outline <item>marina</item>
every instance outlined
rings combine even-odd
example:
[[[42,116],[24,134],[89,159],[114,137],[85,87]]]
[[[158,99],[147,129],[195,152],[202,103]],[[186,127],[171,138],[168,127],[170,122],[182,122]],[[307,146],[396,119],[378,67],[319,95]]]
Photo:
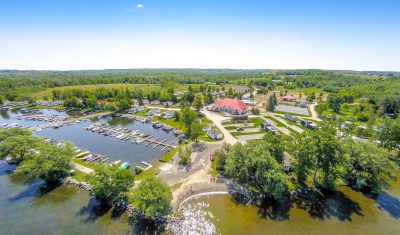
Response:
[[[135,144],[140,144],[146,141],[145,148],[153,144],[151,147],[153,149],[157,148],[158,146],[162,146],[162,150],[169,148],[176,148],[175,140],[169,142],[167,139],[161,140],[160,141],[161,137],[154,137],[148,134],[142,133],[138,130],[133,131],[127,128],[118,128],[112,127],[106,123],[95,123],[95,124],[85,127],[86,130],[104,135],[105,136],[113,137],[116,139],[124,141],[128,141]]]
[[[177,140],[174,131],[166,131],[161,128],[157,129],[153,127],[151,122],[137,118],[133,118],[129,115],[122,115],[115,117],[102,113],[77,116],[77,114],[47,109],[38,110],[43,115],[50,116],[62,116],[66,118],[61,122],[51,122],[47,120],[40,121],[32,118],[17,118],[29,113],[22,113],[16,109],[14,110],[1,111],[0,120],[0,128],[11,128],[17,126],[27,128],[34,130],[34,135],[45,138],[46,141],[59,142],[72,142],[81,152],[77,151],[77,157],[84,161],[91,163],[96,163],[101,162],[109,164],[116,161],[120,161],[120,164],[126,162],[133,166],[139,165],[143,162],[148,162],[157,161],[164,153],[177,146]],[[91,126],[93,127],[93,131],[85,129]],[[87,157],[90,153],[96,156]]]

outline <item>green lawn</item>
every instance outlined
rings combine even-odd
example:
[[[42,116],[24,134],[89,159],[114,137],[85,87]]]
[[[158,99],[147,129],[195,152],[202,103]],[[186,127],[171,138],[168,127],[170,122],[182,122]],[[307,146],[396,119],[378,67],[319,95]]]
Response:
[[[283,127],[289,130],[292,134],[297,135],[298,135],[300,134],[289,126],[285,124],[273,117],[269,116],[265,116],[265,118],[269,119],[275,122],[278,127]]]
[[[278,111],[274,111],[274,113],[283,114],[289,114],[295,116],[305,117],[309,117],[312,115],[306,115],[294,113],[286,112]],[[308,112],[310,113],[309,109]]]
[[[77,164],[93,169],[95,166],[96,165],[92,163],[88,163],[79,159],[75,158],[74,159],[73,157],[71,161]]]
[[[260,124],[264,122],[264,120],[262,118],[258,117],[254,118],[250,118],[249,121],[250,123],[254,123],[255,125],[253,126],[257,127],[259,127],[262,125]]]
[[[224,127],[226,130],[236,130],[238,127],[236,126],[228,126]],[[246,126],[242,127],[239,128],[241,128],[245,129],[256,128],[256,126]]]
[[[179,145],[179,146],[175,148],[170,150],[163,155],[159,160],[162,162],[169,162],[173,157],[185,144],[183,144]]]
[[[249,135],[260,134],[265,133],[265,131],[260,131],[258,132],[231,132],[232,136],[236,137],[237,136]]]
[[[160,173],[160,169],[156,168],[157,167],[153,167],[145,171],[142,171],[140,174],[136,175],[135,174],[134,180],[137,181],[142,181],[146,179],[156,175]]]
[[[75,170],[76,174],[72,176],[71,177],[71,178],[80,182],[85,182],[85,178],[87,174],[81,171],[77,170]]]

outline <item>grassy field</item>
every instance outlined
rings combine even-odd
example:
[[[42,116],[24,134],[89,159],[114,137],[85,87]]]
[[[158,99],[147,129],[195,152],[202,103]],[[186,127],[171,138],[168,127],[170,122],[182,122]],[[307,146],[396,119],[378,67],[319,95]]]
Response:
[[[75,170],[76,174],[72,176],[71,177],[71,178],[80,182],[85,182],[85,178],[87,174],[81,171],[77,170]]]
[[[161,170],[155,167],[153,167],[145,171],[142,171],[140,174],[136,175],[135,174],[134,180],[137,181],[142,181],[146,179],[156,175],[159,174],[160,171]]]
[[[159,160],[162,162],[169,162],[173,157],[179,150],[180,149],[185,145],[183,144],[182,144],[177,147],[173,149],[172,149],[164,154]]]
[[[262,134],[266,132],[264,131],[260,131],[258,132],[231,132],[232,136],[236,137],[238,136],[249,135]]]
[[[51,98],[52,96],[52,91],[55,90],[61,90],[78,89],[95,90],[101,88],[117,88],[115,89],[123,88],[127,87],[131,89],[142,89],[145,93],[153,91],[160,91],[161,89],[161,85],[157,84],[95,84],[91,85],[86,85],[66,86],[62,87],[50,88],[31,94],[32,97],[38,99],[42,99],[45,97]],[[175,89],[176,91],[180,91],[187,90],[188,86],[188,85],[184,84],[180,84]]]
[[[86,167],[89,168],[93,169],[95,165],[91,163],[88,163],[76,158],[73,158],[71,161],[75,163]]]

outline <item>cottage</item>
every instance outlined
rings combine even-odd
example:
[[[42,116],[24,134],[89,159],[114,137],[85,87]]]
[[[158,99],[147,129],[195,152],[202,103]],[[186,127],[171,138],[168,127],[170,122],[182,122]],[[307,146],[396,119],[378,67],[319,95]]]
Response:
[[[212,139],[215,140],[219,140],[223,138],[223,136],[221,132],[217,129],[211,129],[207,132],[207,136]]]
[[[161,112],[160,109],[151,109],[147,112],[146,116],[161,116]]]
[[[165,101],[167,102],[163,102],[163,105],[168,107],[173,105],[174,103],[170,101]]]
[[[296,102],[296,99],[294,97],[290,96],[283,96],[280,98],[284,101],[292,102]]]
[[[171,110],[170,110],[164,113],[164,119],[170,119],[174,117],[175,111]]]
[[[207,132],[211,130],[212,129],[211,125],[207,125],[203,127],[202,130],[202,131]]]
[[[242,99],[242,102],[246,104],[247,105],[255,106],[257,103],[258,102],[252,99]]]
[[[149,103],[152,105],[159,105],[161,102],[157,100],[154,100]]]

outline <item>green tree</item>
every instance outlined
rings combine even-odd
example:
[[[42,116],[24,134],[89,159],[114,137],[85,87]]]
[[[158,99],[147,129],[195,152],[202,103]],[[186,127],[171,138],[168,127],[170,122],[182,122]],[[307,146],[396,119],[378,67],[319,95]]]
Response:
[[[69,175],[70,170],[72,169],[71,160],[74,155],[73,146],[69,144],[62,146],[57,146],[49,144],[43,144],[36,148],[37,150],[31,157],[23,161],[21,165],[17,168],[16,173],[19,174],[27,174],[31,178],[40,178],[48,182],[54,182]]]
[[[336,130],[330,123],[321,123],[319,129],[314,132],[304,132],[295,145],[296,166],[295,170],[301,183],[305,181],[309,175],[308,173],[313,172],[313,181],[315,185],[330,190],[332,190],[336,188],[337,179],[339,178],[340,172],[344,163],[344,158],[341,144],[336,137]]]
[[[319,104],[315,106],[315,110],[318,116],[318,117],[322,117],[321,116],[325,110],[326,111],[328,108],[328,107],[326,103],[321,102],[320,104],[319,102]]]
[[[197,94],[194,99],[193,104],[193,105],[197,112],[198,112],[202,109],[204,105],[203,102],[203,96],[201,94]]]
[[[187,146],[183,149],[179,149],[178,154],[179,160],[180,158],[179,164],[184,165],[186,165],[191,163],[191,158],[192,148]]]
[[[147,218],[154,219],[168,215],[171,211],[170,202],[172,199],[172,195],[171,190],[165,182],[160,179],[155,177],[151,177],[142,181],[138,187],[135,191],[131,201],[137,211]]]
[[[197,119],[192,125],[190,137],[190,139],[196,142],[196,144],[198,143],[198,139],[202,133],[202,127],[199,121]]]
[[[392,150],[396,148],[396,147],[400,145],[400,117],[396,118],[398,119],[393,120],[389,118],[385,118],[380,128],[380,130],[377,135],[378,140],[380,141],[380,145],[385,148]]]
[[[118,108],[120,112],[126,111],[127,110],[131,108],[132,104],[132,100],[130,99],[121,99],[123,100],[119,100],[116,105],[117,105]]]
[[[394,165],[388,158],[388,154],[387,150],[378,147],[374,144],[370,142],[366,142],[362,141],[356,142],[349,138],[345,142],[346,156],[348,160],[345,169],[344,176],[345,180],[351,184],[357,184],[361,187],[370,187],[374,193],[380,193],[384,189],[388,189],[389,185],[388,181],[393,179],[390,171],[394,169]]]
[[[337,113],[339,112],[341,107],[341,103],[343,102],[343,99],[339,96],[337,94],[333,94],[328,96],[328,104],[331,109],[333,109],[334,112]]]
[[[262,142],[254,141],[256,142],[250,142],[244,145],[236,144],[232,147],[228,154],[225,167],[225,174],[246,187],[252,195],[256,197],[260,194],[264,196],[270,196],[277,199],[283,196],[288,188],[287,181],[288,183],[288,176],[284,173],[282,165],[278,163],[275,159],[265,147]]]
[[[43,139],[37,137],[26,135],[16,135],[7,138],[0,143],[0,153],[2,159],[8,156],[10,157],[12,162],[16,164],[19,164],[27,158],[35,153],[35,149],[44,143]]]
[[[29,130],[17,127],[16,128],[4,129],[0,129],[0,142],[1,142],[10,137],[15,136],[31,136],[32,134],[33,133]]]
[[[281,135],[275,135],[269,132],[267,132],[264,136],[262,140],[265,147],[276,160],[279,163],[283,163],[285,147],[287,145],[288,141],[288,137]]]
[[[106,164],[99,164],[94,167],[94,172],[86,176],[86,181],[93,187],[92,192],[93,195],[101,199],[106,199],[116,201],[124,201],[127,199],[126,194],[129,188],[133,186],[134,177],[129,170],[123,169],[119,166],[115,164],[110,166]]]
[[[197,114],[196,112],[188,108],[184,108],[182,111],[182,122],[187,129],[186,134],[189,138],[191,136],[192,128],[192,124],[198,119]]]

